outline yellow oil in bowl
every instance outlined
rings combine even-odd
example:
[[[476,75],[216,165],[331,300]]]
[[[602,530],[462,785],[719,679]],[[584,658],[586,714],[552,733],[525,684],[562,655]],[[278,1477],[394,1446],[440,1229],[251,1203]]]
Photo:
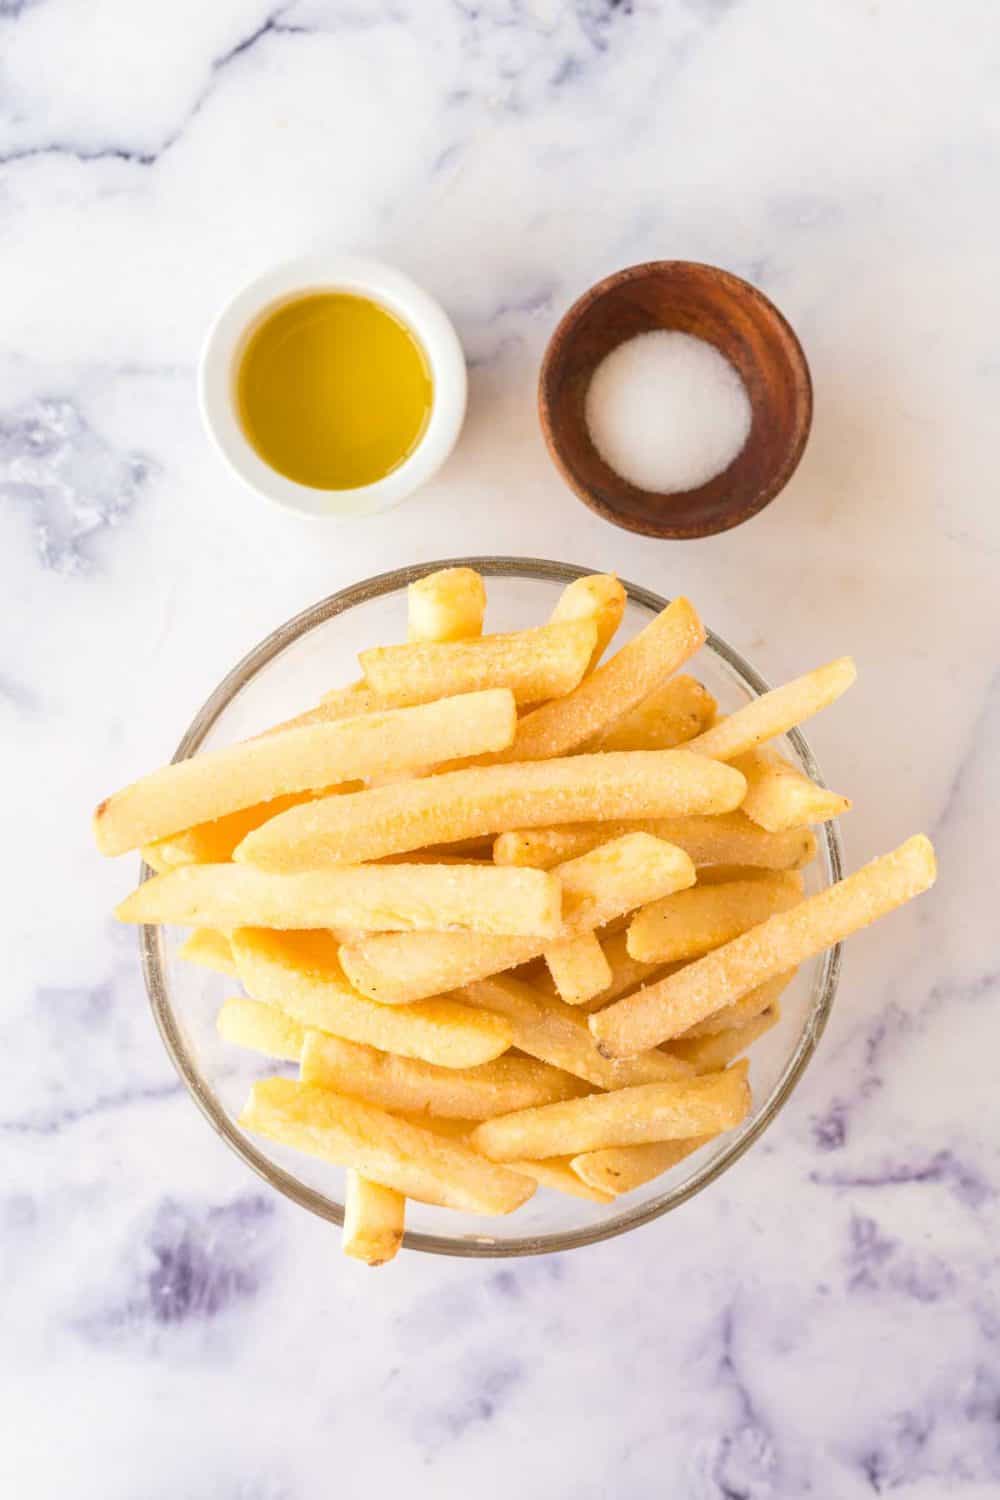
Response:
[[[266,464],[291,480],[317,489],[342,490],[371,485],[396,469],[414,452],[426,429],[433,401],[433,385],[426,356],[412,332],[386,308],[368,298],[340,292],[317,292],[285,302],[266,315],[251,334],[236,371],[236,394],[239,417],[247,438]]]

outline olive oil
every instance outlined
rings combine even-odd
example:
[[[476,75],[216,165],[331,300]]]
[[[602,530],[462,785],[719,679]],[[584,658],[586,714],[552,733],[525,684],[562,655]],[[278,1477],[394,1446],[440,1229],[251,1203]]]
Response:
[[[397,469],[419,444],[429,420],[434,390],[425,354],[411,331],[382,305],[361,296],[332,292],[308,294],[280,305],[265,317],[250,336],[236,375],[237,406],[245,434],[261,458],[275,471],[301,484],[327,490],[351,489],[373,483]]]

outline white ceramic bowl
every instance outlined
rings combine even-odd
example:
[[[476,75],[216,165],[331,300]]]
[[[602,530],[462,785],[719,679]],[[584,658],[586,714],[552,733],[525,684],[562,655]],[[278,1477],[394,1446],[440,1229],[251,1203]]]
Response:
[[[285,508],[313,516],[370,515],[394,506],[428,480],[448,457],[458,437],[466,411],[467,381],[463,352],[452,323],[436,300],[401,272],[373,260],[344,256],[313,256],[286,263],[258,277],[233,297],[209,330],[202,350],[199,372],[199,404],[206,429],[234,473],[257,493]],[[408,327],[420,344],[430,367],[433,385],[432,409],[425,432],[411,455],[399,467],[375,483],[351,489],[333,490],[310,487],[283,476],[264,462],[245,435],[236,410],[235,377],[247,340],[265,315],[285,301],[318,291],[339,291],[367,297],[387,308]]]

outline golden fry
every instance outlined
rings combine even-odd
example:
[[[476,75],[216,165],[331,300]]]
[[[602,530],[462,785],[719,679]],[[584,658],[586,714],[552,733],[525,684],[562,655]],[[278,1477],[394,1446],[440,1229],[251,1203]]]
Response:
[[[592,1189],[609,1193],[624,1194],[663,1174],[712,1139],[708,1134],[690,1139],[656,1142],[630,1146],[605,1148],[577,1155],[571,1159],[572,1170]]]
[[[193,931],[178,951],[178,957],[223,974],[236,975],[236,969],[230,942],[227,934],[212,928],[200,927]]]
[[[408,638],[411,642],[426,641],[446,642],[481,637],[486,606],[486,590],[482,577],[471,568],[454,567],[439,570],[414,581],[407,589]]]
[[[682,1033],[675,1041],[687,1041],[702,1037],[712,1036],[734,1029],[740,1028],[771,1008],[777,1008],[777,1002],[794,977],[796,972],[792,970],[750,990],[738,1000],[714,1012]]]
[[[545,949],[544,957],[558,994],[568,1004],[581,1005],[608,988],[612,980],[611,970],[601,944],[594,932],[590,931],[552,944]]]
[[[252,833],[236,850],[236,859],[268,870],[290,872],[329,863],[359,864],[430,845],[480,837],[509,827],[628,817],[656,817],[729,812],[745,795],[745,779],[732,768],[682,750],[585,755],[525,764],[468,768],[324,800],[294,808]]]
[[[546,869],[582,854],[611,838],[640,830],[683,848],[698,867],[718,864],[751,866],[767,869],[789,869],[802,867],[816,856],[816,839],[807,828],[779,834],[766,833],[740,810],[709,816],[692,816],[567,824],[499,834],[492,847],[495,864],[529,866]]]
[[[378,934],[341,948],[341,963],[355,988],[384,1004],[405,1004],[520,965],[538,957],[548,944],[535,939],[496,938],[455,932],[398,935]],[[563,891],[563,926],[557,936],[571,939],[662,895],[693,883],[695,872],[688,857],[680,850],[640,833],[608,844],[558,868]]]
[[[618,1146],[719,1133],[740,1123],[750,1108],[750,1094],[744,1071],[736,1069],[672,1082],[648,1084],[517,1112],[480,1124],[470,1137],[474,1147],[492,1160],[543,1159],[549,1156],[572,1156],[610,1146]]]
[[[556,702],[545,703],[520,720],[513,746],[495,759],[506,761],[530,761],[568,755],[591,743],[673,675],[704,643],[705,630],[691,602],[680,597],[565,697]],[[517,826],[523,820],[511,818],[506,826]]]
[[[541,1186],[578,1198],[604,1205],[612,1203],[615,1196],[613,1192],[592,1186],[573,1171],[569,1157],[552,1157],[538,1161],[519,1160],[509,1164],[510,1169],[532,1178]]]
[[[509,1213],[522,1204],[534,1193],[535,1181],[504,1168],[498,1168],[459,1142],[422,1128],[356,1100],[286,1078],[271,1078],[255,1084],[239,1122],[242,1128],[338,1165],[355,1169],[362,1175],[409,1198],[473,1213]]]
[[[355,780],[315,792],[310,791],[281,796],[181,831],[163,840],[144,846],[141,852],[144,860],[160,874],[179,865],[197,863],[215,864],[231,860],[234,851],[243,838],[274,816],[318,796],[333,795],[361,789],[362,782]]]
[[[625,589],[614,574],[596,574],[576,579],[564,589],[551,617],[553,623],[579,619],[592,619],[596,625],[597,637],[588,670],[593,671],[621,623],[626,601]]]
[[[238,929],[231,937],[239,976],[252,997],[277,1006],[301,1024],[385,1051],[451,1068],[472,1067],[500,1056],[511,1045],[512,1029],[508,1021],[448,998],[438,998],[399,1008],[381,1006],[353,991],[338,962],[335,942],[322,932],[277,933],[262,929]]]
[[[288,874],[272,874],[241,864],[183,866],[145,881],[117,907],[116,914],[121,921],[218,927],[257,926],[279,929],[344,928],[367,931],[459,930],[518,936],[559,934],[562,923],[562,892],[558,878],[544,871],[500,869],[492,865],[390,865],[329,868]]]
[[[394,1190],[371,1181],[349,1168],[345,1177],[345,1193],[342,1247],[345,1254],[372,1266],[379,1266],[393,1259],[401,1246],[405,1227],[405,1197]]]
[[[780,1007],[774,1006],[744,1024],[713,1035],[694,1038],[677,1038],[666,1046],[670,1053],[691,1064],[697,1074],[713,1073],[725,1068],[743,1053],[757,1040],[776,1025],[780,1019]]]
[[[711,694],[693,677],[683,674],[670,679],[604,732],[589,748],[596,750],[661,749],[673,748],[689,741],[709,727],[715,716],[717,705]]]
[[[694,1069],[657,1048],[624,1060],[610,1060],[602,1056],[587,1026],[585,1016],[513,976],[500,975],[468,985],[458,992],[463,1000],[505,1019],[511,1025],[513,1045],[527,1054],[571,1074],[599,1089],[608,1090],[689,1076]]]
[[[101,802],[94,815],[94,830],[99,849],[107,855],[119,854],[280,796],[322,788],[363,775],[421,766],[510,744],[515,728],[515,707],[509,692],[498,691],[283,731],[201,754],[162,768]],[[323,798],[325,805],[339,798]]]
[[[851,809],[850,800],[818,785],[786,761],[758,751],[739,757],[739,769],[747,777],[748,790],[742,806],[743,812],[754,822],[769,832],[776,834],[831,820]]]
[[[298,1062],[301,1054],[306,1033],[304,1028],[277,1007],[242,997],[236,997],[226,1001],[220,1009],[217,1018],[217,1029],[220,1036],[232,1043],[268,1056]]]
[[[765,694],[718,722],[689,743],[689,748],[718,760],[729,761],[786,732],[836,701],[856,680],[856,667],[851,657],[843,657]]]
[[[646,906],[632,918],[627,937],[628,952],[636,959],[646,962],[676,963],[700,956],[759,924],[774,913],[784,911],[803,899],[797,871],[759,872],[756,878],[696,886]]]
[[[622,999],[588,1018],[591,1029],[608,1056],[627,1056],[673,1038],[757,986],[805,961],[927,890],[934,882],[936,871],[933,847],[921,834],[820,893],[811,896],[655,984]]]
[[[415,704],[475,691],[503,688],[511,691],[519,705],[565,695],[579,682],[588,665],[596,643],[597,627],[590,617],[508,634],[445,642],[423,641],[362,651],[359,656],[366,680],[376,693]]]
[[[307,1031],[301,1054],[301,1079],[412,1118],[423,1115],[479,1121],[517,1109],[579,1096],[586,1089],[579,1079],[530,1057],[504,1056],[469,1069],[457,1070],[383,1052],[316,1031]]]

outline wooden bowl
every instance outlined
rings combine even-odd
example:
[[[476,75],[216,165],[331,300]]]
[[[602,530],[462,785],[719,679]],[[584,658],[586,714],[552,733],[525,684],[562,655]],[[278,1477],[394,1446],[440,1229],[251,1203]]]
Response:
[[[569,485],[586,505],[611,522],[632,531],[661,538],[689,539],[725,531],[755,515],[781,491],[795,470],[807,441],[813,414],[810,373],[800,344],[785,318],[759,290],[733,274],[709,265],[679,261],[658,261],[623,269],[595,285],[570,308],[555,330],[542,362],[539,389],[539,415],[550,453]],[[740,373],[751,403],[751,428],[743,449],[726,469],[700,487],[667,495],[638,488],[609,468],[590,440],[584,413],[585,396],[593,371],[611,350],[636,335],[656,329],[680,330],[712,343]]]

